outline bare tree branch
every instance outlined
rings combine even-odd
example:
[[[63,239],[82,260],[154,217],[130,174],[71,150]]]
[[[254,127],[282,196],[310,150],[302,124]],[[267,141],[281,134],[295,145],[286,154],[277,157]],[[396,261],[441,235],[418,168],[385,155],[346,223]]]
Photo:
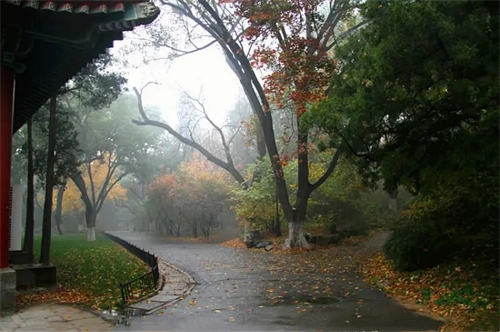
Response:
[[[150,119],[147,115],[143,108],[142,93],[144,86],[140,91],[134,87],[133,89],[136,95],[138,104],[138,109],[143,121],[133,120],[134,123],[138,125],[149,125],[164,129],[181,142],[185,144],[194,148],[206,157],[210,161],[220,167],[224,169],[232,175],[238,183],[243,184],[245,181],[243,177],[237,169],[231,163],[225,162],[218,158],[209,151],[202,146],[191,139],[185,137],[180,134],[170,126],[168,124]]]
[[[195,98],[186,93],[185,92],[185,96],[190,100],[198,105],[203,113],[205,118],[218,133],[220,137],[223,147],[224,152],[226,157],[227,163],[233,167],[234,167],[234,165],[229,146],[227,143],[225,136],[221,128],[215,124],[215,123],[209,116],[203,103],[197,98]]]

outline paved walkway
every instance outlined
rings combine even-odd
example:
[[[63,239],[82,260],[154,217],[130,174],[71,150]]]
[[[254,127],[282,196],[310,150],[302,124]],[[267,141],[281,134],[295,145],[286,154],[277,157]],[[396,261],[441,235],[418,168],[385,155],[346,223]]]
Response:
[[[101,331],[109,331],[113,329],[113,325],[105,321],[101,318],[92,314],[70,306],[54,304],[41,304],[24,309],[12,315],[1,317],[0,322],[1,331],[6,332],[45,331],[78,332]]]
[[[383,331],[436,331],[443,322],[419,315],[415,312],[407,309],[364,282],[356,269],[356,258],[366,253],[361,248],[337,246],[330,252],[317,251],[304,255],[279,255],[270,253],[230,249],[213,244],[185,243],[169,243],[152,235],[126,232],[112,232],[117,236],[151,252],[158,254],[162,259],[178,267],[192,276],[198,284],[187,298],[149,316],[132,319],[130,327],[118,326],[114,330],[121,331],[153,330],[170,331],[319,331],[360,330]],[[319,258],[328,259],[326,265],[318,265]]]

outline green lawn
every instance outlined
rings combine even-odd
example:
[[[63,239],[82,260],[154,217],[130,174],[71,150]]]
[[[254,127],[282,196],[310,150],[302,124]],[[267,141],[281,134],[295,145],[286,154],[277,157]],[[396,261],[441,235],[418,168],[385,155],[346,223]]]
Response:
[[[118,306],[121,299],[119,285],[150,271],[149,267],[143,262],[109,239],[98,234],[95,242],[87,242],[85,234],[68,234],[63,236],[56,235],[52,236],[51,259],[52,263],[57,266],[57,273],[59,288],[58,290],[35,295],[24,296],[21,302],[33,303],[38,302],[80,303],[101,309]],[[41,236],[35,236],[35,258],[38,259],[41,240]]]

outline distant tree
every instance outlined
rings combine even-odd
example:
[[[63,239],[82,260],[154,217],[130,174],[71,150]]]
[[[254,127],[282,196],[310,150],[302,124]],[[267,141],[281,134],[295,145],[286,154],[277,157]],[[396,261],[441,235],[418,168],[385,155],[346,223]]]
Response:
[[[158,217],[159,210],[149,204],[148,193],[151,184],[160,173],[176,170],[180,162],[186,158],[185,151],[180,147],[180,143],[173,138],[165,135],[159,135],[154,150],[147,151],[136,165],[129,176],[123,179],[121,184],[127,191],[127,197],[121,200],[115,200],[115,205],[128,211],[134,216],[134,223],[137,229],[143,229],[143,225],[146,224],[156,230],[162,231],[159,227],[161,218]]]
[[[142,97],[142,92],[147,85],[140,90],[133,88],[137,98],[138,107],[142,120],[134,120],[135,124],[143,126],[145,125],[152,126],[166,130],[170,134],[182,143],[195,149],[213,163],[230,173],[237,182],[241,184],[245,184],[245,179],[234,163],[231,152],[231,145],[232,137],[227,137],[227,133],[211,119],[202,101],[198,98],[193,97],[184,93],[184,103],[192,110],[199,114],[193,120],[193,122],[199,122],[201,118],[206,121],[215,132],[219,139],[223,150],[222,157],[210,151],[203,145],[196,141],[194,131],[195,127],[189,127],[183,128],[189,133],[189,137],[184,136],[178,131],[171,126],[164,122],[152,119],[144,109]]]
[[[123,95],[107,108],[96,110],[90,110],[84,107],[79,108],[79,131],[80,145],[83,152],[83,162],[85,174],[79,172],[70,176],[72,180],[80,191],[85,208],[85,214],[88,232],[88,239],[91,241],[95,240],[95,227],[97,216],[109,193],[118,182],[136,170],[146,156],[156,149],[155,144],[160,135],[159,131],[145,130],[132,124],[133,114],[135,110],[135,102],[131,95]],[[102,186],[97,189],[93,177],[93,173],[99,162],[103,162],[108,166]],[[84,180],[85,176],[89,177],[89,183]]]
[[[68,183],[65,192],[64,199],[60,199],[59,194],[55,197],[56,202],[61,205],[60,209],[63,214],[85,210],[85,205],[81,198],[82,194],[78,186],[84,185],[87,191],[86,196],[90,198],[95,198],[96,214],[100,211],[106,200],[116,200],[125,199],[127,191],[118,183],[118,179],[114,173],[109,180],[108,177],[116,157],[107,154],[101,159],[91,162],[89,172],[88,164],[83,164],[80,168],[81,179],[85,182],[76,184],[72,181]]]
[[[50,262],[50,236],[52,220],[52,191],[54,186],[60,186],[59,196],[62,202],[64,192],[63,188],[69,176],[78,171],[78,167],[82,160],[82,156],[78,148],[77,134],[73,124],[74,111],[68,100],[76,100],[87,107],[104,107],[113,101],[122,91],[126,79],[118,73],[110,72],[107,68],[114,59],[107,53],[86,67],[63,87],[52,94],[50,106],[47,113],[38,112],[34,119],[38,125],[34,132],[34,136],[39,138],[34,140],[34,171],[41,184],[45,186],[45,195],[41,260],[45,263]],[[26,228],[26,232],[33,230],[33,202],[30,194],[27,201],[28,216]],[[61,210],[62,204],[56,204],[56,223],[61,233],[62,214]],[[32,242],[31,234],[24,239]],[[27,243],[28,250],[33,247],[32,243]],[[32,187],[28,189],[28,193],[33,191]],[[29,179],[33,176],[29,174]]]

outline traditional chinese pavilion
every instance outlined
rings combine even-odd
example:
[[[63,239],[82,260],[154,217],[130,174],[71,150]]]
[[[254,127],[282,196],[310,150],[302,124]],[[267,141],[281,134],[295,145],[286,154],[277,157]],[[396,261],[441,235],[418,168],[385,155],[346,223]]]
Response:
[[[1,0],[0,3],[1,23],[0,148],[0,275],[1,307],[2,311],[12,309],[15,302],[16,273],[9,266],[9,257],[10,179],[12,135],[46,102],[54,91],[63,85],[83,67],[113,46],[113,40],[122,40],[124,31],[128,31],[137,26],[149,24],[158,17],[160,11],[151,0],[121,0],[115,1],[84,0],[78,1],[64,0],[42,1]]]

